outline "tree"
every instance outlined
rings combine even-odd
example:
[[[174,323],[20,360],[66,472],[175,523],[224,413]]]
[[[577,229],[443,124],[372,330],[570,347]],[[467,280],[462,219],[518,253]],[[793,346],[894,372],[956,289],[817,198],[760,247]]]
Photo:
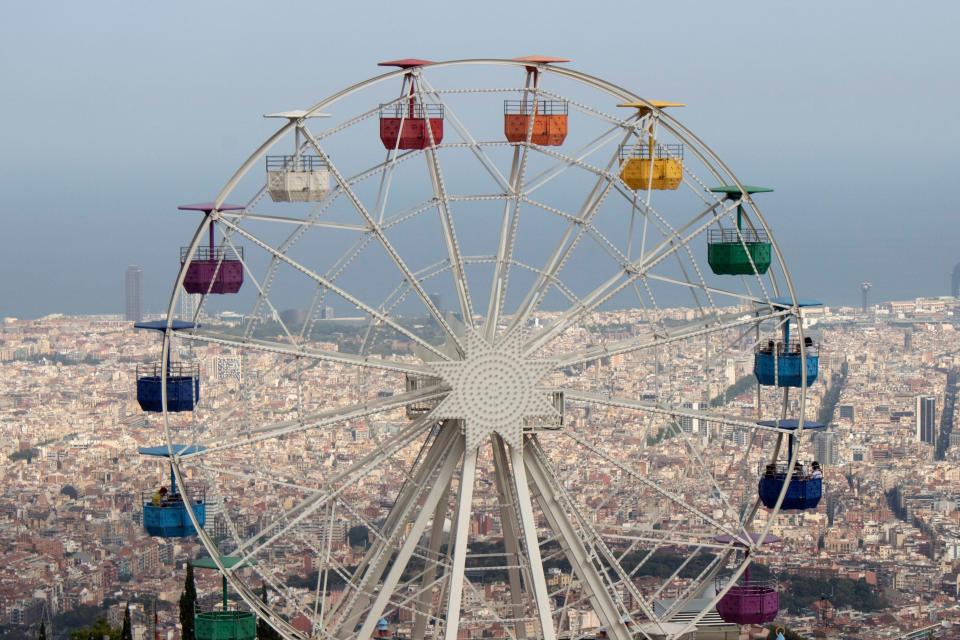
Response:
[[[181,640],[195,640],[194,625],[197,595],[192,564],[188,563],[187,566],[184,588],[179,601],[179,616],[181,627]]]
[[[102,640],[105,636],[111,640],[120,640],[121,631],[115,628],[110,627],[106,619],[102,617],[95,621],[92,625],[72,631],[70,635],[71,640]]]
[[[263,617],[258,617],[256,633],[257,640],[279,640],[279,635],[276,631]],[[268,603],[268,593],[266,584],[264,581],[262,584],[261,598],[264,603]]]
[[[39,628],[38,639],[36,640],[46,640],[46,635],[45,622],[41,620],[40,630]]]
[[[125,609],[122,628],[121,633],[121,640],[133,640],[132,637],[131,618],[130,613],[129,603],[126,604]]]
[[[369,536],[369,531],[367,527],[362,525],[357,525],[350,528],[348,532],[348,539],[351,547],[367,547]]]

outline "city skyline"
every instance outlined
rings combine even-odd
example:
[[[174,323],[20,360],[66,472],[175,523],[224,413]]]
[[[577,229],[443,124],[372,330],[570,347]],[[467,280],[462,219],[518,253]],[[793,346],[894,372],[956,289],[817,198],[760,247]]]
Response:
[[[55,0],[52,5],[11,7],[0,27],[0,77],[11,90],[0,104],[1,172],[11,187],[0,214],[7,245],[0,256],[0,571],[0,640],[826,640],[960,640],[960,248],[960,211],[950,187],[960,131],[952,63],[960,58],[960,5],[942,0],[909,8],[861,0],[793,6],[746,0],[732,8],[693,0],[628,7],[621,2],[526,4],[317,5],[295,0],[267,8],[247,0],[91,7]],[[33,127],[40,106],[55,114]]]
[[[633,48],[600,50],[579,36],[582,28],[604,34],[607,41],[626,43],[635,29],[629,22],[604,19],[617,13],[615,3],[600,4],[582,20],[550,19],[550,28],[529,35],[522,45],[491,45],[480,39],[462,38],[439,4],[424,12],[435,41],[428,48],[397,40],[391,29],[401,9],[388,5],[379,19],[367,20],[346,7],[303,8],[322,23],[352,24],[361,20],[371,36],[360,43],[337,33],[324,45],[343,62],[306,75],[295,65],[268,65],[254,48],[234,52],[230,58],[204,36],[214,24],[237,34],[257,31],[263,47],[296,51],[313,59],[312,44],[288,41],[283,15],[257,15],[250,4],[231,5],[231,11],[180,4],[192,17],[189,25],[180,24],[177,10],[144,21],[134,7],[118,7],[108,20],[64,3],[54,19],[38,7],[23,4],[4,23],[0,72],[19,90],[0,106],[0,128],[10,151],[3,163],[4,176],[19,186],[3,205],[5,235],[18,240],[0,255],[0,316],[36,317],[51,313],[97,313],[119,308],[105,283],[126,264],[142,264],[146,278],[145,309],[157,313],[165,307],[178,266],[176,250],[196,222],[175,212],[177,204],[209,200],[274,124],[261,118],[264,113],[306,106],[355,79],[377,73],[376,61],[411,55],[442,58],[539,53],[569,56],[574,68],[607,77],[653,98],[687,102],[682,118],[703,135],[744,182],[775,187],[761,205],[780,241],[800,293],[833,304],[853,303],[860,281],[871,280],[875,301],[950,293],[949,269],[960,259],[951,240],[960,225],[949,187],[952,150],[960,144],[960,126],[949,111],[957,92],[944,65],[959,55],[950,28],[960,10],[952,2],[928,2],[908,12],[897,6],[858,1],[836,5],[775,8],[760,2],[744,5],[739,26],[750,38],[726,38],[722,47],[709,46],[728,15],[715,5],[652,6],[648,19],[667,25],[681,16],[691,44],[681,48],[667,30],[651,32],[653,49],[676,52],[669,64],[635,66]],[[57,103],[64,90],[76,104],[61,115],[75,142],[60,150],[64,185],[54,190],[37,187],[32,171],[35,149],[60,146],[47,130],[29,131],[14,124],[39,103]],[[891,95],[922,102],[924,116],[903,118],[893,135],[889,130]],[[478,5],[462,9],[479,31],[500,29],[499,13]],[[141,153],[137,136],[113,135],[118,130],[138,130],[146,122],[150,153]],[[54,258],[39,264],[29,258],[28,246],[55,247]],[[224,101],[197,89],[216,77],[218,90],[243,98]],[[892,162],[885,155],[891,147],[915,151],[909,162]],[[532,8],[514,7],[516,20],[537,22],[544,17]],[[742,70],[750,86],[719,81],[732,67]],[[105,44],[117,33],[124,34],[124,56]],[[876,189],[874,184],[904,184],[918,188]],[[198,114],[218,114],[202,126]],[[81,79],[94,75],[97,89]]]

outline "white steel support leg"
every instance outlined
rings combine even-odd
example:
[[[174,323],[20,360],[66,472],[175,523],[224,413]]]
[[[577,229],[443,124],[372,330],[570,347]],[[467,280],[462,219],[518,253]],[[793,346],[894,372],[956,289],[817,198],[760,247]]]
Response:
[[[512,491],[509,476],[508,458],[505,445],[501,436],[495,433],[492,439],[496,486],[500,508],[501,526],[506,554],[506,564],[511,567],[508,572],[512,609],[512,617],[517,620],[515,632],[517,638],[525,637],[525,626],[519,619],[524,616],[523,605],[523,596],[520,577],[520,556],[518,546],[518,534],[519,528],[516,517],[516,511],[512,502]]]
[[[409,533],[401,546],[396,558],[371,607],[367,613],[366,619],[357,636],[359,638],[370,638],[406,567],[412,553],[418,544],[428,522],[441,499],[445,495],[456,465],[463,451],[464,440],[462,436],[445,458]]]
[[[516,508],[520,516],[521,532],[526,550],[534,597],[543,640],[556,640],[545,577],[542,564],[536,528],[524,466],[523,450],[511,447],[512,474],[517,502]]]
[[[465,452],[460,480],[457,518],[454,545],[453,563],[447,597],[445,629],[445,640],[457,640],[464,583],[464,573],[475,477],[478,452],[478,447]]]
[[[621,620],[621,613],[612,598],[604,579],[597,570],[590,558],[591,554],[583,543],[563,509],[551,485],[549,472],[541,466],[541,462],[529,447],[524,454],[527,470],[539,494],[539,504],[549,525],[556,535],[563,551],[575,572],[581,579],[593,608],[597,613],[610,636],[619,640],[631,640],[630,632]]]
[[[435,581],[439,563],[439,555],[445,521],[448,508],[447,498],[450,488],[448,480],[447,486],[441,499],[434,510],[433,523],[430,531],[428,563],[425,569],[421,582],[421,591],[418,596],[412,638],[414,640],[423,640],[429,615],[432,610],[432,595],[433,589],[430,585]]]
[[[399,536],[410,512],[414,504],[426,490],[427,481],[442,462],[442,457],[449,451],[452,438],[462,437],[455,426],[445,425],[441,430],[420,466],[404,488],[393,507],[382,531],[385,540],[379,540],[368,552],[356,570],[354,576],[362,576],[352,597],[341,599],[342,606],[333,614],[344,614],[338,625],[338,637],[349,635],[363,613],[369,605],[372,590],[380,580],[392,555],[389,545],[393,544]]]

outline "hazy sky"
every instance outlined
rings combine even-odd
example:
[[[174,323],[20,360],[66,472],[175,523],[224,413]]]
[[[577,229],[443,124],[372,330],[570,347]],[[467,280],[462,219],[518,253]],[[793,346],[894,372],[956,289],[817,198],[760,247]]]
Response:
[[[124,268],[133,262],[144,266],[147,309],[158,310],[168,296],[177,267],[177,248],[187,240],[196,220],[174,212],[178,203],[210,199],[236,166],[276,125],[259,118],[262,113],[309,104],[343,86],[378,73],[377,61],[406,56],[442,59],[549,54],[571,57],[576,68],[611,80],[646,96],[687,101],[681,120],[713,147],[743,181],[777,188],[761,205],[784,250],[799,293],[837,304],[857,301],[859,281],[872,280],[876,300],[948,293],[951,267],[959,260],[960,92],[960,2],[821,1],[523,2],[244,2],[236,1],[98,2],[4,2],[0,31],[0,315],[31,317],[51,313],[122,312]]]

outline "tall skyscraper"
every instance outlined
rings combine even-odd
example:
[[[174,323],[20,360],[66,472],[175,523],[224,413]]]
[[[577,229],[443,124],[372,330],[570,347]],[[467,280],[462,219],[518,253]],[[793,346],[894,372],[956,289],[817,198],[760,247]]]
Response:
[[[815,452],[815,459],[823,465],[829,466],[834,465],[838,462],[838,452],[837,433],[829,428],[828,430],[820,432],[816,432],[813,437]]]
[[[936,441],[937,434],[936,417],[936,398],[933,396],[918,396],[916,399],[916,409],[915,413],[916,421],[916,436],[918,441],[924,443],[933,445]]]
[[[709,434],[709,424],[701,419],[688,416],[681,416],[678,421],[682,432],[698,437],[706,444]],[[683,408],[697,411],[702,409],[701,403],[695,402],[687,402],[682,405]]]
[[[694,430],[699,431],[699,426],[700,420],[689,416],[681,416],[679,419],[679,424],[681,429],[684,433],[691,434]],[[681,408],[697,410],[699,407],[699,403],[688,402],[684,402]]]
[[[190,322],[194,320],[202,298],[201,294],[191,294],[183,292],[180,296],[180,319]]]
[[[125,319],[129,321],[137,322],[141,321],[143,316],[142,297],[142,268],[135,265],[131,265],[127,267],[125,275]]]
[[[960,297],[960,263],[957,263],[954,267],[952,272],[951,287],[951,295],[954,297]]]

